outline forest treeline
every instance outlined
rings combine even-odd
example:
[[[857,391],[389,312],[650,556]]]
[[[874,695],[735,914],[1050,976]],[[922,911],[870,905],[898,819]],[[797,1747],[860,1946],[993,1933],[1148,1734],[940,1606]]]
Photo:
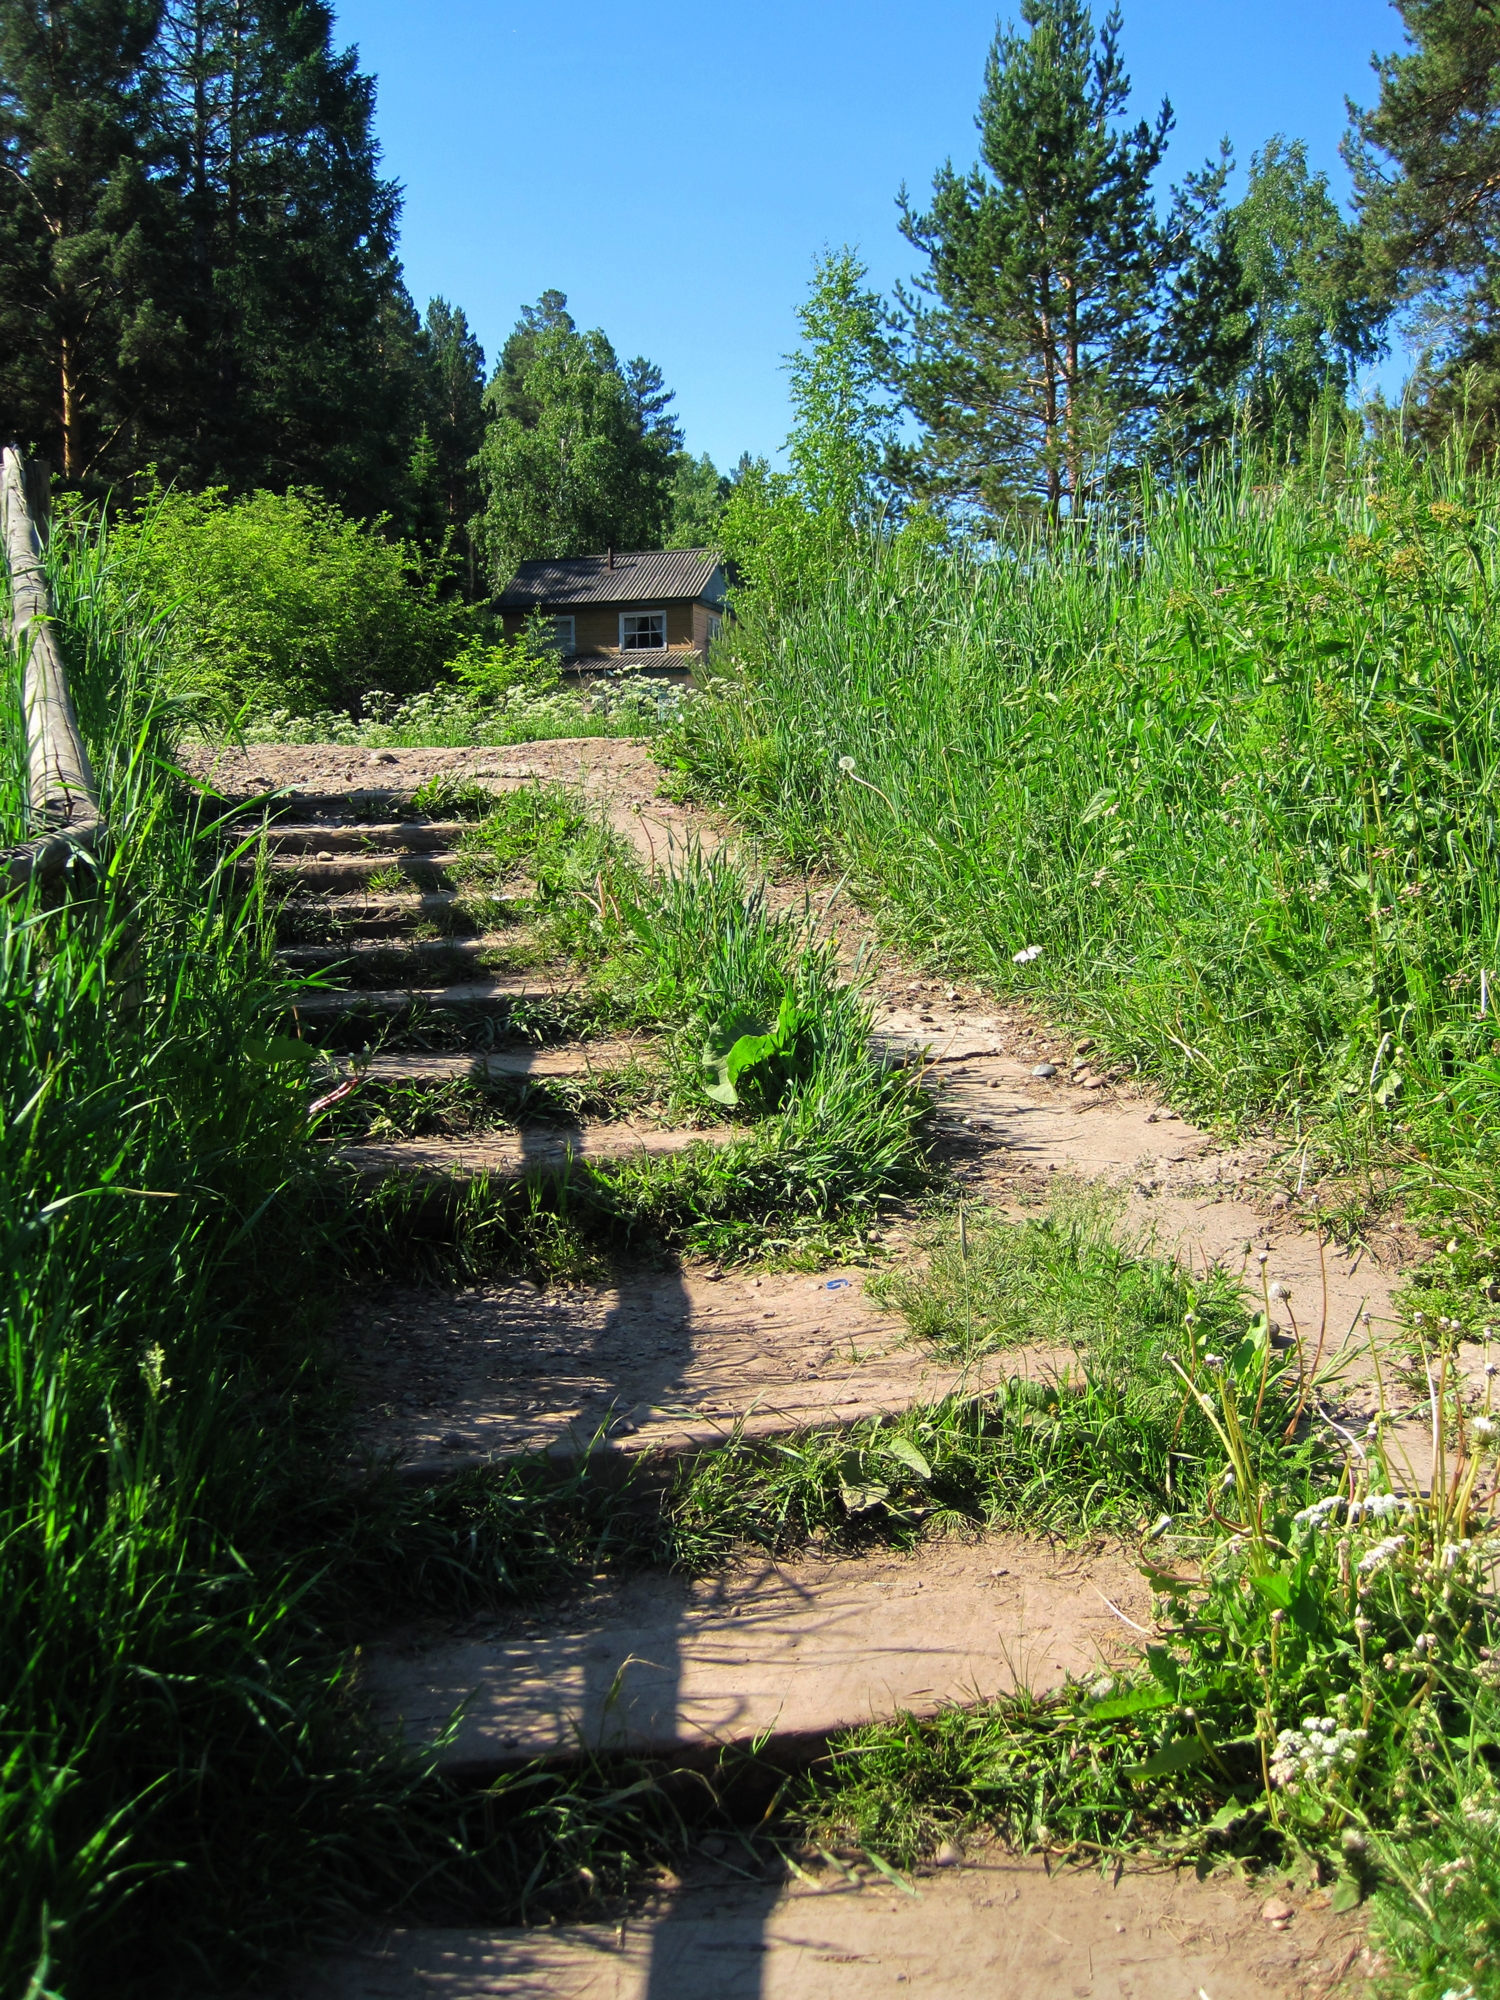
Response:
[[[396,255],[401,191],[383,172],[373,129],[375,83],[335,41],[332,8],[316,0],[0,0],[0,427],[46,457],[75,488],[131,499],[153,484],[241,493],[307,487],[440,561],[448,586],[482,598],[525,556],[711,540],[737,493],[740,516],[780,490],[764,463],[744,458],[731,476],[688,453],[661,370],[574,323],[560,290],[527,307],[491,368],[460,306],[439,298],[417,311]],[[1374,108],[1353,110],[1345,149],[1356,191],[1350,220],[1299,140],[1275,134],[1253,154],[1237,201],[1230,150],[1166,184],[1172,107],[1133,119],[1117,9],[1097,24],[1083,0],[1026,0],[988,52],[974,164],[945,163],[922,198],[901,190],[897,208],[916,274],[887,301],[850,282],[809,309],[853,347],[861,489],[886,511],[987,530],[1018,512],[1073,517],[1150,467],[1179,476],[1238,436],[1294,454],[1311,426],[1346,408],[1397,323],[1419,343],[1406,420],[1437,435],[1462,416],[1486,444],[1500,403],[1495,237],[1500,185],[1500,13],[1491,0],[1398,0],[1407,45],[1379,65]]]

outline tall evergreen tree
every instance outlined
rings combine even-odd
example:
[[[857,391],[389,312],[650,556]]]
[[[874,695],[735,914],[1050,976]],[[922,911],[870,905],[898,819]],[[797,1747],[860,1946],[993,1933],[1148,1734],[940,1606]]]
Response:
[[[364,509],[375,509],[399,478],[409,452],[417,324],[400,284],[393,244],[400,200],[395,185],[381,177],[372,126],[374,88],[351,50],[334,51],[332,9],[321,0],[166,0],[164,26],[152,60],[156,88],[165,107],[174,179],[181,203],[182,253],[176,307],[190,334],[189,359],[174,407],[162,413],[159,447],[166,467],[199,481],[223,479],[234,486],[312,482]]]
[[[414,451],[420,470],[414,483],[431,493],[434,517],[427,525],[429,534],[458,548],[466,565],[469,594],[473,595],[477,582],[471,523],[480,498],[473,462],[485,435],[485,352],[468,325],[465,313],[439,297],[429,302],[423,328],[422,348],[426,374],[424,419]]]
[[[485,398],[491,419],[475,463],[484,498],[476,529],[494,586],[503,587],[521,559],[597,552],[608,547],[659,548],[666,524],[675,451],[661,433],[644,433],[639,411],[613,348],[602,331],[578,332],[561,293],[550,292],[525,313],[507,342]]]
[[[99,474],[134,448],[137,419],[174,353],[176,328],[158,301],[171,225],[162,190],[153,178],[161,151],[155,94],[142,66],[159,27],[160,0],[79,0],[53,7],[36,0],[0,0],[0,420],[6,432],[42,450],[71,480]]]
[[[626,364],[624,374],[628,397],[642,435],[652,439],[673,454],[683,451],[684,438],[680,423],[672,407],[676,393],[666,388],[660,366],[639,355]]]
[[[1407,35],[1407,49],[1378,63],[1379,99],[1370,110],[1353,106],[1345,151],[1354,179],[1364,245],[1374,280],[1391,304],[1407,308],[1426,349],[1415,381],[1417,411],[1438,428],[1462,409],[1491,446],[1500,435],[1500,7],[1492,0],[1394,0]]]
[[[1173,115],[1165,101],[1155,122],[1118,127],[1131,88],[1119,54],[1120,16],[1113,8],[1098,31],[1083,0],[1022,0],[1021,17],[1029,34],[1002,27],[991,48],[979,116],[982,164],[962,176],[948,163],[935,178],[931,207],[918,213],[901,192],[902,230],[929,265],[915,294],[902,292],[908,348],[902,375],[904,394],[926,435],[905,458],[905,472],[916,493],[994,514],[1015,506],[1040,506],[1053,521],[1080,510],[1100,485],[1111,455],[1139,430],[1149,411],[1152,315],[1162,250],[1149,182],[1163,155]]]

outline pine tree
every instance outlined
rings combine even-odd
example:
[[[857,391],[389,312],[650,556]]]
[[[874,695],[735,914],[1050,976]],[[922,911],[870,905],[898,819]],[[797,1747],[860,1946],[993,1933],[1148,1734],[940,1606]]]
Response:
[[[671,454],[681,453],[684,443],[683,431],[671,406],[675,401],[675,392],[666,389],[660,366],[639,355],[626,364],[624,375],[628,397],[642,436],[651,438]]]
[[[1415,382],[1415,408],[1437,429],[1462,412],[1490,445],[1500,433],[1500,9],[1495,0],[1394,0],[1408,38],[1408,50],[1377,64],[1381,92],[1373,110],[1351,106],[1351,129],[1345,144],[1372,281],[1390,305],[1407,307],[1426,348]]]
[[[171,367],[177,329],[159,302],[171,225],[165,193],[152,177],[159,160],[156,105],[142,66],[159,24],[160,0],[74,0],[66,6],[44,6],[37,0],[0,0],[0,421],[6,431],[45,453],[71,481],[102,476],[134,450],[137,423],[161,369]]]
[[[473,596],[478,578],[470,523],[479,503],[479,485],[472,465],[484,437],[484,350],[469,328],[465,312],[436,297],[427,305],[422,344],[426,370],[426,417],[416,446],[429,470],[422,484],[429,485],[436,502],[436,534],[461,550],[466,569],[469,595]]]
[[[332,9],[320,0],[169,0],[153,63],[183,216],[178,308],[191,340],[175,406],[162,413],[160,449],[166,469],[235,486],[313,483],[363,509],[376,509],[402,477],[420,417],[412,406],[420,328],[400,284],[393,243],[400,201],[394,184],[381,178],[372,127],[374,83],[359,71],[354,51],[334,51]]]
[[[916,293],[901,292],[907,347],[902,373],[903,392],[926,435],[903,459],[906,476],[917,494],[994,516],[1016,506],[1040,506],[1053,522],[1081,510],[1103,481],[1110,458],[1134,440],[1151,412],[1152,312],[1163,254],[1149,182],[1164,153],[1173,114],[1165,102],[1155,123],[1117,128],[1131,89],[1119,55],[1120,15],[1112,9],[1098,33],[1082,0],[1025,0],[1020,13],[1029,35],[1001,28],[990,51],[979,117],[982,165],[961,176],[949,162],[936,176],[930,209],[918,213],[901,192],[902,231],[929,263]]]

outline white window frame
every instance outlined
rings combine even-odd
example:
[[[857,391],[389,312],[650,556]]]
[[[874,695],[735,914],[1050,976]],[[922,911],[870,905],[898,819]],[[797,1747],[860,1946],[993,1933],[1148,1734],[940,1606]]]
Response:
[[[709,612],[707,620],[705,646],[705,650],[711,648],[718,640],[722,631],[723,621],[722,615],[714,612]]]
[[[619,651],[643,651],[668,650],[669,641],[667,612],[664,606],[648,609],[638,609],[628,612],[622,611],[619,615]],[[642,647],[637,644],[627,645],[625,633],[627,619],[655,618],[661,621],[662,638],[660,647]]]
[[[574,614],[555,614],[552,619],[556,648],[562,658],[572,657],[576,652],[576,620]]]

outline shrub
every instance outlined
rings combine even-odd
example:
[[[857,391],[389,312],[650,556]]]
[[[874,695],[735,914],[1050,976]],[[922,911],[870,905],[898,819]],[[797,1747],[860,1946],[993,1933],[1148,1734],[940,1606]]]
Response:
[[[473,628],[474,611],[440,597],[436,581],[410,546],[350,517],[312,491],[258,492],[236,499],[218,488],[201,494],[159,493],[116,532],[115,545],[127,582],[170,619],[173,649],[183,675],[233,708],[357,711],[371,689],[400,698],[430,685]]]

